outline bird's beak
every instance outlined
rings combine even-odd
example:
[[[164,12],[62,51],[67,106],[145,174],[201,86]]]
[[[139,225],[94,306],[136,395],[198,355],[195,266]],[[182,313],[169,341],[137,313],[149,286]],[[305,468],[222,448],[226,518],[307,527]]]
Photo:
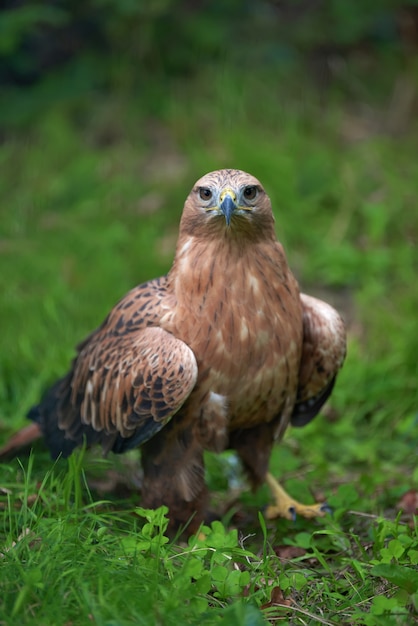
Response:
[[[222,191],[220,195],[220,203],[219,207],[221,211],[225,218],[227,226],[231,225],[230,224],[231,218],[234,212],[237,207],[236,200],[236,196],[232,189],[228,188]]]

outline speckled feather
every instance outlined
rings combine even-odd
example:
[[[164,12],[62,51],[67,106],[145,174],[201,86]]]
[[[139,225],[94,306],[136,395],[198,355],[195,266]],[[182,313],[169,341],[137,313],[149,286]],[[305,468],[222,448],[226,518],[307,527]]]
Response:
[[[168,275],[136,287],[117,304],[100,328],[82,343],[69,373],[51,388],[40,405],[31,410],[30,417],[40,424],[53,454],[68,453],[85,439],[88,444],[100,442],[105,450],[120,452],[141,444],[144,479],[142,501],[145,506],[169,505],[174,527],[195,515],[193,529],[204,517],[207,493],[204,482],[203,451],[236,448],[255,487],[264,479],[273,442],[282,436],[290,421],[299,426],[312,419],[326,399],[345,356],[345,330],[338,313],[327,304],[299,293],[297,282],[288,267],[284,251],[276,237],[270,201],[258,180],[239,170],[219,170],[200,178],[189,195],[184,206],[174,263]],[[221,210],[225,196],[235,200],[230,223]]]

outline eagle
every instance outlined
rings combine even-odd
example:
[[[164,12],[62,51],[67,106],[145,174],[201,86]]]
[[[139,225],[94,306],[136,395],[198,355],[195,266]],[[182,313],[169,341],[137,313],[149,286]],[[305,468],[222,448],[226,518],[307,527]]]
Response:
[[[224,169],[206,174],[196,182],[186,200],[182,214],[174,261],[168,274],[135,287],[117,303],[100,327],[81,343],[68,373],[54,384],[28,415],[43,435],[53,458],[70,455],[77,446],[100,444],[105,452],[121,453],[140,446],[143,477],[140,502],[146,509],[167,505],[172,533],[187,527],[193,533],[206,518],[209,494],[205,482],[204,451],[235,450],[254,489],[266,482],[272,491],[272,504],[265,509],[268,519],[322,516],[326,510],[326,503],[303,504],[288,495],[269,471],[269,460],[274,443],[280,440],[289,425],[303,426],[312,420],[331,393],[346,352],[346,335],[343,321],[335,309],[323,301],[301,293],[287,262],[284,250],[277,238],[271,202],[260,182],[254,176],[236,169]]]

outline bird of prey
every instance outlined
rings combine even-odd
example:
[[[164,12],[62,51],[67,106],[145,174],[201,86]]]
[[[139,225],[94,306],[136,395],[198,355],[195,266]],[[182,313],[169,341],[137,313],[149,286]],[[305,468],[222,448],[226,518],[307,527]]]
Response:
[[[226,169],[209,173],[197,181],[186,200],[182,215],[174,262],[167,275],[134,287],[112,310],[101,326],[80,344],[69,372],[49,389],[39,405],[31,409],[29,417],[38,424],[53,457],[69,455],[78,445],[100,443],[105,451],[120,453],[140,446],[143,470],[142,505],[148,508],[168,505],[171,531],[188,525],[189,533],[197,530],[207,511],[208,492],[204,478],[204,451],[236,450],[254,488],[267,481],[275,503],[267,508],[267,518],[323,515],[324,504],[303,505],[289,496],[269,472],[269,459],[274,442],[280,439],[290,423],[298,427],[307,423],[316,415],[331,392],[346,351],[345,327],[338,313],[326,303],[301,293],[276,235],[270,199],[257,179],[240,170]]]

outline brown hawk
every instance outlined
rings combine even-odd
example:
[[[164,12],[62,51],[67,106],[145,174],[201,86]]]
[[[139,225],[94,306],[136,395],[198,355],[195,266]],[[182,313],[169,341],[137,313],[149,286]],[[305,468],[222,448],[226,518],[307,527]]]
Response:
[[[204,479],[204,451],[236,450],[255,488],[267,480],[276,503],[267,510],[268,518],[323,515],[323,504],[303,505],[288,496],[267,470],[273,443],[281,438],[289,423],[299,427],[309,422],[318,412],[331,391],[346,350],[345,328],[339,314],[328,304],[301,293],[290,270],[281,244],[277,241],[270,200],[257,178],[241,171],[226,169],[210,173],[198,180],[185,202],[174,262],[168,275],[135,287],[113,309],[102,325],[78,346],[78,353],[68,374],[53,385],[39,405],[30,410],[29,417],[39,425],[53,457],[69,455],[80,443],[100,443],[105,451],[121,453],[140,445],[143,470],[142,505],[151,509],[163,504],[169,506],[172,531],[192,520],[188,531],[195,531],[205,516],[208,494]]]

